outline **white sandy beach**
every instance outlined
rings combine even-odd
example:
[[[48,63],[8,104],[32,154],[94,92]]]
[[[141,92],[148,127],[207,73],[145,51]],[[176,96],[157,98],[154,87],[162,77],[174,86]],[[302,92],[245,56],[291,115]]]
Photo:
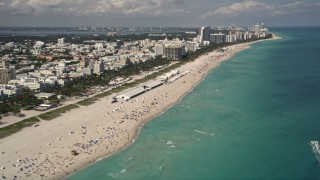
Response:
[[[111,104],[112,96],[102,98],[92,105],[85,106],[72,110],[53,120],[49,121],[41,121],[38,127],[28,127],[15,134],[0,140],[0,180],[3,176],[7,179],[31,179],[58,179],[66,176],[95,161],[100,158],[113,154],[129,146],[137,136],[140,127],[149,120],[158,115],[177,102],[203,79],[213,68],[218,67],[220,63],[230,58],[236,53],[242,50],[249,48],[251,43],[242,44],[229,46],[226,52],[218,52],[214,51],[202,56],[194,61],[177,68],[180,72],[190,71],[190,73],[171,83],[160,86],[128,101],[122,101]],[[76,150],[79,154],[76,156],[71,155],[71,150]],[[277,35],[272,39],[278,39]]]

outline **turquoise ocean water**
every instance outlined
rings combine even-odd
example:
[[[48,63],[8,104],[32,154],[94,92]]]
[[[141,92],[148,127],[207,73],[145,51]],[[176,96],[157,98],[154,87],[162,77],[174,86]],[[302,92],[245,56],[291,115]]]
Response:
[[[284,38],[283,40],[265,42],[254,44],[252,48],[241,52],[210,73],[201,84],[165,113],[148,123],[141,132],[138,140],[126,150],[106,159],[100,161],[84,169],[69,177],[68,180],[81,179],[165,179],[307,179],[320,179],[320,165],[309,143],[313,140],[320,140],[320,28],[272,28],[276,33]]]

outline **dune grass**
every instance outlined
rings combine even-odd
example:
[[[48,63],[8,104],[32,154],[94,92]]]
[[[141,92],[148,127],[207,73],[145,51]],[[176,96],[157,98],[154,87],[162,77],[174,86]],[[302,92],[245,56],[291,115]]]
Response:
[[[40,118],[43,120],[51,120],[56,118],[60,116],[64,113],[73,109],[79,108],[79,106],[75,104],[72,104],[59,108],[58,109],[47,112],[38,116]]]
[[[87,106],[95,103],[97,101],[95,100],[99,100],[96,98],[87,98],[87,99],[77,102],[77,104],[83,106]]]
[[[8,126],[1,128],[0,129],[0,139],[8,136],[21,130],[25,127],[29,127],[41,121],[36,117],[30,117],[32,118],[28,118],[14,124],[12,124]]]

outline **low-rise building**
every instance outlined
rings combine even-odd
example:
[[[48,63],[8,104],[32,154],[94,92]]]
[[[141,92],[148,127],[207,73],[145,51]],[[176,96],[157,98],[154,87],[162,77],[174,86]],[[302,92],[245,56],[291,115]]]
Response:
[[[18,95],[22,93],[23,92],[23,88],[21,86],[17,85],[16,85],[0,84],[0,95],[3,96]]]
[[[144,87],[137,87],[137,88],[130,90],[122,94],[117,96],[118,99],[121,99],[128,100],[144,93],[146,92],[144,91],[146,91]]]
[[[56,95],[52,93],[44,93],[42,92],[34,95],[39,99],[48,99]]]

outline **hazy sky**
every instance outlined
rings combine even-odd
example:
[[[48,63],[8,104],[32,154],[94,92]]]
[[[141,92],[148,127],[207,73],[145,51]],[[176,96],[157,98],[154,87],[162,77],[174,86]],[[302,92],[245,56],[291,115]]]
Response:
[[[269,26],[320,26],[320,0],[0,0],[0,26],[186,26],[217,25],[227,25],[234,24],[244,26],[262,22]]]

